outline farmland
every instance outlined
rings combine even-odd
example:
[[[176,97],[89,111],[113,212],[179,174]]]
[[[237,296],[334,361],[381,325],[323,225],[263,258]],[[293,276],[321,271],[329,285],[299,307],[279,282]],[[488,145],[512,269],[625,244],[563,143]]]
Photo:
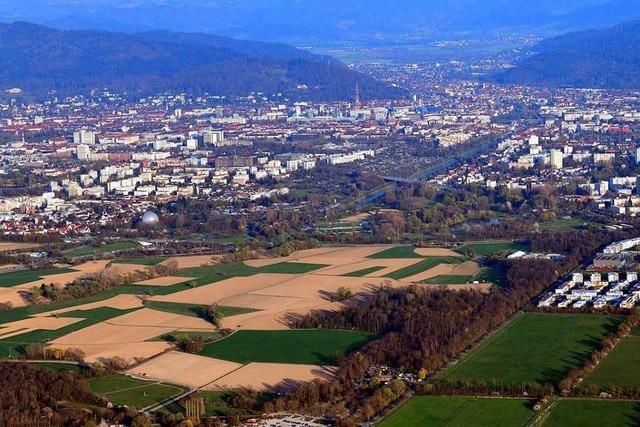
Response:
[[[365,333],[346,331],[320,330],[292,330],[290,331],[239,331],[226,338],[211,344],[207,344],[200,354],[217,359],[227,360],[239,363],[259,362],[266,363],[280,363],[330,365],[335,364],[335,354],[353,352],[374,337]]]
[[[640,420],[640,402],[630,401],[583,400],[577,399],[563,399],[553,404],[548,415],[538,425],[542,427],[612,427],[637,426]]]
[[[110,269],[126,274],[153,265],[175,261],[179,266],[173,274],[121,285],[92,296],[42,305],[24,306],[0,313],[0,355],[14,357],[24,354],[28,344],[39,343],[57,350],[80,349],[89,363],[118,356],[131,363],[141,363],[133,374],[144,376],[148,373],[166,384],[144,384],[139,386],[150,399],[160,398],[170,392],[166,383],[209,387],[213,390],[226,387],[254,387],[262,391],[276,384],[332,378],[337,355],[352,352],[374,338],[369,334],[353,331],[315,330],[291,330],[292,319],[318,309],[340,310],[346,303],[331,299],[340,288],[347,288],[353,296],[371,292],[381,286],[402,287],[429,277],[446,275],[467,276],[477,273],[478,265],[465,260],[449,249],[369,245],[345,247],[325,247],[296,252],[287,257],[254,259],[244,262],[224,263],[213,255],[127,258],[86,262],[69,269],[26,271],[5,274],[8,285],[17,284],[15,294],[35,283],[34,278],[62,286],[80,278]],[[196,336],[203,337],[206,345],[199,356],[174,351],[177,339]],[[115,403],[131,400],[126,389],[114,387],[109,396]],[[206,312],[214,304],[220,316],[213,323]],[[235,333],[224,338],[221,329],[228,329]],[[137,401],[131,404],[142,405],[148,402]]]
[[[95,378],[88,380],[90,388],[95,394],[103,397],[115,405],[126,405],[141,409],[181,393],[185,389],[174,385],[150,381],[142,380],[119,374]]]
[[[23,270],[1,274],[0,275],[0,287],[12,287],[40,280],[46,276],[67,273],[73,272],[75,270],[68,268],[51,268],[53,269],[29,270]]]
[[[637,362],[640,351],[640,338],[633,336],[628,336],[618,343],[615,347],[587,378],[584,385],[597,385],[606,389],[613,387],[635,388],[640,387],[640,367]]]
[[[459,363],[443,373],[440,377],[448,379],[469,379],[491,381],[495,379],[505,382],[532,382],[557,384],[569,370],[579,367],[598,346],[607,333],[617,326],[619,319],[615,317],[592,315],[576,315],[527,313],[518,317],[504,328],[492,336],[477,349],[464,358]]]
[[[405,279],[409,277],[417,275],[433,268],[441,264],[451,264],[460,263],[459,259],[451,257],[429,257],[415,264],[395,271],[387,275],[387,277],[398,280]]]
[[[464,397],[419,396],[414,398],[381,423],[381,427],[430,426],[464,427],[468,426],[481,427],[510,427],[525,426],[533,413],[531,409],[533,402],[521,399],[499,399]]]

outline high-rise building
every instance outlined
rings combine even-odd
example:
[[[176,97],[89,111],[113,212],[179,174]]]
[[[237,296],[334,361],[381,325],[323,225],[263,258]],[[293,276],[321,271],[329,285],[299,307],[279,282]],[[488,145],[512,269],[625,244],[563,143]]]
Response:
[[[224,132],[222,131],[211,131],[203,133],[203,143],[206,145],[216,145],[221,142],[224,141]]]
[[[636,164],[640,164],[640,148],[636,148],[634,155],[634,159]]]
[[[562,169],[563,167],[563,152],[560,150],[556,149],[552,149],[550,155],[550,164],[552,169]]]
[[[78,144],[93,145],[96,143],[96,134],[92,131],[85,129],[80,129],[74,133],[73,140],[74,144]]]

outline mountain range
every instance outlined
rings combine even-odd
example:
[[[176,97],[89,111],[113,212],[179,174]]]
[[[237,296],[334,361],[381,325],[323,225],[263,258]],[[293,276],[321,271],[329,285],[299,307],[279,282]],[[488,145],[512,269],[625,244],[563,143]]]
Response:
[[[107,88],[136,95],[154,94],[165,91],[186,91],[224,95],[245,95],[255,91],[270,94],[280,93],[293,99],[328,100],[351,100],[358,84],[362,98],[395,98],[405,95],[402,90],[350,70],[347,66],[329,57],[317,55],[285,45],[239,40],[207,34],[156,31],[131,34],[90,30],[59,30],[23,22],[0,24],[0,89],[19,87],[29,94],[41,95],[53,90],[63,94],[83,93],[95,89]]]
[[[64,29],[95,29],[130,32],[164,29],[181,32],[204,32],[258,40],[283,41],[300,45],[311,44],[318,45],[352,41],[370,43],[382,40],[396,40],[400,37],[438,37],[461,32],[466,34],[493,31],[517,31],[546,35],[591,28],[601,28],[633,19],[640,19],[640,2],[636,0],[398,0],[392,2],[385,0],[140,0],[3,0],[0,4],[0,20],[9,21],[24,20]]]
[[[605,29],[575,32],[548,39],[533,47],[531,52],[512,69],[494,76],[495,80],[501,83],[515,83],[542,86],[563,87],[621,89],[640,89],[640,21],[633,21]]]

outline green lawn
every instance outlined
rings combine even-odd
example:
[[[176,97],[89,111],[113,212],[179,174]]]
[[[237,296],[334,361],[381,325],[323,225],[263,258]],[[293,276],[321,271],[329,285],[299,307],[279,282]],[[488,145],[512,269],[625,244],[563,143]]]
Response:
[[[381,427],[427,426],[432,427],[442,426],[453,427],[511,427],[525,426],[533,414],[531,408],[534,403],[528,400],[462,397],[419,396],[412,399],[380,424]]]
[[[88,381],[90,389],[96,394],[107,399],[116,406],[125,405],[141,409],[180,393],[185,389],[173,385],[137,379],[120,374],[114,374],[107,376],[89,379]]]
[[[472,280],[482,283],[491,283],[497,285],[501,285],[506,283],[506,272],[503,268],[495,267],[482,267]]]
[[[88,366],[80,365],[51,361],[53,362],[44,362],[32,363],[31,365],[38,368],[43,369],[60,372],[69,372],[81,374],[87,370],[88,370]]]
[[[542,421],[539,425],[543,427],[611,427],[636,426],[640,425],[640,403],[632,401],[581,400],[575,399],[563,399],[553,404],[548,415]]]
[[[344,274],[344,276],[349,277],[363,277],[381,270],[385,269],[387,267],[372,267],[370,268],[364,269],[348,273],[349,274]]]
[[[477,243],[473,243],[465,244],[456,249],[456,252],[466,255],[473,254],[474,257],[479,257],[503,253],[512,253],[521,250],[525,250],[529,247],[523,243],[513,242],[481,242]]]
[[[616,328],[621,318],[609,316],[572,314],[527,313],[518,317],[483,343],[480,348],[471,353],[457,364],[439,376],[446,379],[499,380],[503,382],[532,382],[557,384],[570,370],[581,366],[594,350],[598,348],[602,339]]]
[[[392,247],[388,249],[382,251],[369,256],[368,258],[373,259],[391,259],[414,258],[425,258],[415,253],[415,246],[398,246],[396,247]]]
[[[1,274],[0,275],[0,287],[11,287],[20,285],[40,280],[45,276],[72,272],[76,270],[68,268],[54,268],[52,269],[28,270],[23,270]]]
[[[177,314],[195,317],[203,317],[207,309],[206,305],[178,303],[147,300],[144,304],[146,308]],[[218,306],[216,311],[224,317],[232,316],[258,311],[260,311],[255,309],[240,307]]]
[[[76,248],[71,249],[65,252],[65,255],[69,257],[77,257],[101,254],[109,253],[132,249],[137,247],[140,245],[136,242],[126,241],[120,242],[115,242],[102,245],[95,247],[91,246],[87,246]]]
[[[341,354],[353,352],[373,339],[372,335],[360,332],[329,330],[297,330],[275,331],[246,331],[242,330],[214,343],[207,344],[200,354],[209,357],[243,363],[251,362],[332,365],[336,363],[336,354]]]
[[[430,284],[455,285],[460,284],[465,284],[472,280],[473,276],[467,275],[442,275],[434,277],[425,280],[421,283]]]
[[[456,264],[462,261],[456,257],[429,257],[417,263],[392,272],[385,277],[387,277],[392,279],[399,280],[421,273],[441,264]]]
[[[583,220],[579,219],[568,219],[566,220],[558,218],[550,221],[543,222],[539,224],[540,230],[544,231],[563,232],[572,231],[583,227],[587,222]]]
[[[606,389],[612,386],[616,386],[626,388],[640,388],[640,367],[638,363],[640,352],[640,338],[633,336],[628,336],[616,345],[616,346],[586,379],[584,385],[594,384]]]
[[[137,265],[154,266],[167,259],[167,257],[161,256],[149,256],[147,257],[125,258],[119,258],[113,261],[114,264],[130,264]]]

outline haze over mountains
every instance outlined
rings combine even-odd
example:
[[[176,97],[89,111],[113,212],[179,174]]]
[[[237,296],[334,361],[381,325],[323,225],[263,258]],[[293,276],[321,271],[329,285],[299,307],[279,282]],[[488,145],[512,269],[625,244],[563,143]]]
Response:
[[[515,68],[496,76],[496,81],[504,83],[515,83],[544,86],[589,88],[628,89],[640,89],[640,21],[633,21],[612,28],[571,33],[546,40],[533,48],[534,54],[520,62]]]
[[[640,17],[640,3],[636,0],[462,0],[397,0],[392,3],[386,0],[356,0],[350,1],[324,0],[146,0],[4,0],[0,6],[0,19],[7,21],[26,20],[60,28],[86,29],[90,28],[115,31],[136,32],[161,29],[185,32],[203,32],[227,35],[232,37],[303,44],[307,43],[318,44],[351,41],[370,43],[402,37],[439,37],[461,32],[516,31],[540,34],[558,34],[566,31],[604,27]]]
[[[294,99],[329,100],[345,100],[353,98],[357,83],[363,98],[391,98],[404,95],[401,90],[355,72],[336,60],[316,55],[284,45],[237,40],[205,34],[172,33],[164,31],[128,34],[90,30],[82,31],[64,31],[21,22],[12,24],[0,24],[0,88],[20,87],[29,94],[42,95],[53,89],[64,94],[82,93],[106,87],[139,95],[154,94],[164,91],[184,91],[225,95],[245,95],[251,92],[279,93]]]

